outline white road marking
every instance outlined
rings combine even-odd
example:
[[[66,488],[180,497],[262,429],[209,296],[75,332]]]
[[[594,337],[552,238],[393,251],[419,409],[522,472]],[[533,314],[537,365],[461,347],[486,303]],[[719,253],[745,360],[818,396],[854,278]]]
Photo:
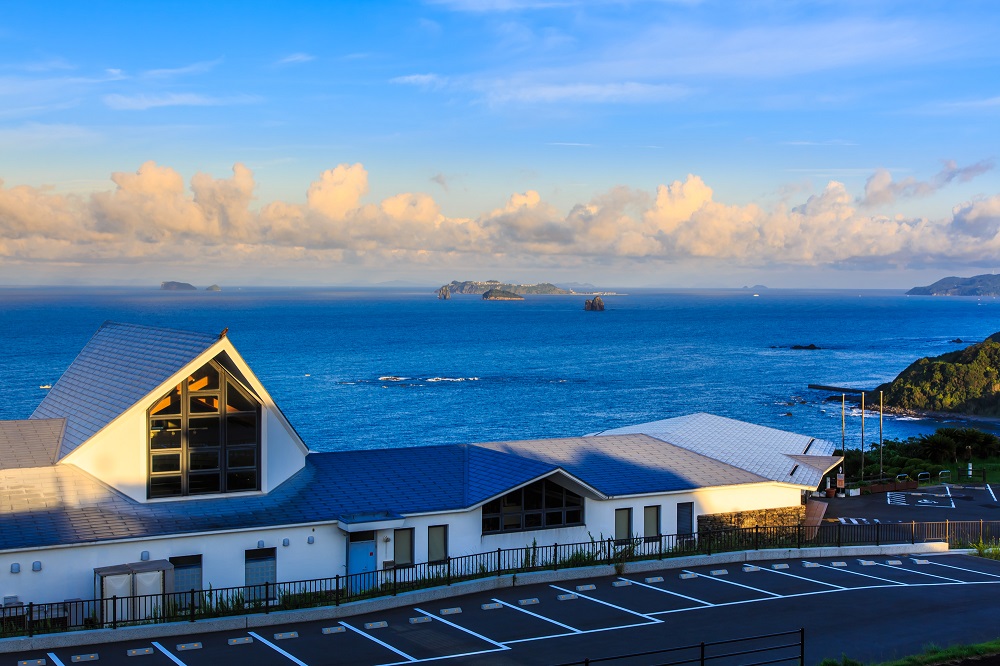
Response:
[[[813,579],[806,577],[793,574],[785,571],[763,568],[762,571],[767,571],[767,572],[779,575],[788,576],[802,580],[827,586],[838,589],[848,589],[844,587],[826,582]]]
[[[574,633],[579,633],[582,631],[575,628],[539,614],[527,610],[521,607],[510,604],[498,599],[494,598],[492,600],[505,606],[526,614],[533,616],[569,630]]]
[[[951,495],[950,491],[950,487],[946,485],[945,487],[946,493],[949,499],[950,503],[950,508],[955,508],[954,500]]]
[[[636,581],[632,581],[633,584],[657,591],[686,599],[698,603],[703,604],[707,607],[715,606],[715,604],[699,599],[661,588]]]
[[[420,659],[414,659],[410,661],[393,662],[381,664],[378,666],[401,666],[413,663],[421,663],[467,657],[498,652],[509,649],[505,646],[502,648],[489,649],[470,652],[431,657]]]
[[[986,488],[990,494],[994,502],[998,501],[997,500],[995,495],[992,489],[989,484],[990,483],[986,483]]]
[[[938,562],[931,561],[930,563],[935,565],[969,572],[977,574],[991,577],[996,578],[1000,578],[1000,575],[994,574],[989,573],[976,570],[959,567],[952,565],[942,564]]]
[[[253,631],[248,631],[248,633],[256,639],[274,650],[299,666],[309,666],[307,664],[296,657]]]
[[[186,666],[186,664],[178,658],[165,648],[158,642],[152,641],[152,645],[159,650],[173,662],[178,666]]]
[[[782,595],[771,592],[732,581],[696,573],[697,572],[691,572],[702,578],[713,580],[723,583],[737,586],[769,595],[775,597],[781,597]]]
[[[438,617],[427,612],[418,607],[414,607],[414,610],[423,614],[433,620],[438,621],[471,635],[479,639],[494,645],[502,649],[509,649],[500,643],[452,622],[441,617]]]
[[[564,637],[619,630],[652,625],[662,621],[658,620],[625,625],[619,625],[608,627],[604,627],[587,630],[580,630],[573,634],[558,634],[520,639],[516,639],[504,642],[505,645]]]
[[[401,656],[409,662],[413,662],[417,661],[416,659],[396,648],[346,623],[341,620],[338,624],[380,645]]]
[[[635,611],[583,594],[579,594],[580,598],[604,605],[618,610],[644,618],[653,622],[662,622],[662,620],[648,616],[648,615]],[[549,586],[562,592],[569,592],[566,590],[554,585]]]
[[[64,666],[63,662],[53,653],[47,653],[47,655],[53,662],[56,666]]]
[[[830,569],[836,571],[840,571],[851,574],[870,578],[898,585],[907,585],[904,583],[859,572],[853,571],[847,568],[837,568],[826,565],[821,565],[821,567]],[[853,588],[847,588],[848,590]]]
[[[928,573],[922,571],[910,569],[900,566],[892,566],[885,564],[878,564],[878,566],[883,566],[897,570],[907,571],[921,575],[932,577],[956,583],[963,583],[966,582],[955,579]]]

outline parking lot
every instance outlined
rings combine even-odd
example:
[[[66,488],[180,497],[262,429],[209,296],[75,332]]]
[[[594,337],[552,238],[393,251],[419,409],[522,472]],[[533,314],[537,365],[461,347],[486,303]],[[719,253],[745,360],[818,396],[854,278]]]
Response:
[[[1000,562],[958,555],[768,561],[579,580],[564,583],[524,585],[337,620],[109,644],[4,656],[12,664],[69,664],[93,661],[115,664],[214,666],[231,663],[313,666],[317,664],[407,664],[448,660],[452,663],[500,664],[505,663],[548,664],[807,627],[807,660],[816,661],[843,653],[862,658],[898,655],[922,649],[927,643],[995,639],[998,613],[993,602],[1000,579]],[[848,640],[840,625],[845,621],[856,627]],[[884,612],[887,598],[903,612]]]
[[[846,523],[904,522],[942,521],[1000,520],[1000,504],[997,500],[998,490],[987,484],[969,485],[953,484],[920,487],[916,490],[879,493],[854,497],[822,499],[828,506],[825,516],[826,520],[839,520]]]

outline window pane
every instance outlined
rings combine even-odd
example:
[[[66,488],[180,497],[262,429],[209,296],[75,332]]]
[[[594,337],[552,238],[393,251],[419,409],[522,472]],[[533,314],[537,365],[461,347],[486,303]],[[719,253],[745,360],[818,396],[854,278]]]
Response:
[[[159,419],[150,421],[150,449],[175,449],[181,447],[181,423],[180,419],[174,419],[166,420]]]
[[[643,535],[647,537],[660,535],[660,506],[648,506],[644,508],[644,528]]]
[[[219,399],[217,395],[208,395],[204,396],[191,396],[190,401],[190,414],[207,414],[218,413]]]
[[[204,449],[189,452],[189,470],[214,470],[219,469],[219,451],[216,449]]]
[[[542,515],[541,511],[536,513],[529,513],[524,515],[524,527],[527,529],[538,528],[542,528]]]
[[[231,446],[244,444],[255,445],[257,442],[257,422],[256,415],[227,416],[227,445]]]
[[[230,383],[227,387],[227,412],[249,412],[256,411],[256,403],[248,397],[238,388]]]
[[[543,487],[541,483],[534,483],[524,488],[524,494],[525,510],[539,510],[543,508]]]
[[[219,372],[208,363],[190,376],[188,380],[188,391],[218,390],[220,381]]]
[[[561,508],[564,506],[563,493],[563,488],[550,481],[547,480],[545,490],[545,506],[550,509],[557,508]]]
[[[179,496],[181,493],[181,477],[178,475],[174,476],[159,476],[150,478],[149,495],[152,498]]]
[[[578,507],[582,506],[582,497],[571,491],[565,489],[565,500],[566,506]]]
[[[157,454],[152,456],[151,469],[152,473],[171,472],[180,472],[180,453],[173,453],[171,454]]]
[[[500,531],[500,517],[490,517],[488,518],[483,518],[483,533],[492,532],[496,532]]]
[[[394,531],[394,561],[397,566],[413,564],[413,529],[398,529]]]
[[[550,511],[546,513],[546,526],[558,526],[563,524],[563,511]]]
[[[216,472],[207,474],[201,473],[189,475],[188,484],[189,494],[216,493],[221,492],[221,478],[220,473]]]
[[[615,540],[625,540],[631,538],[631,509],[616,509],[615,514]]]
[[[227,451],[227,464],[228,468],[255,468],[256,464],[256,449],[237,449]]]
[[[220,446],[220,418],[189,418],[188,423],[188,442],[190,446],[195,447],[203,446],[212,447],[216,447]]]
[[[520,512],[522,509],[522,494],[520,490],[518,490],[503,496],[503,509],[504,513],[511,512]]]
[[[161,398],[150,410],[150,416],[180,415],[181,411],[181,399],[180,392],[181,388],[179,384],[174,390]]]
[[[202,590],[202,559],[201,555],[195,555],[193,556],[182,556],[169,558],[169,560],[174,566],[174,589],[178,592],[186,592],[192,590]],[[178,598],[183,603],[189,603],[189,599]],[[199,599],[196,596],[196,605]]]
[[[566,518],[566,525],[577,524],[582,523],[582,511],[579,509],[568,509],[565,514]]]
[[[256,471],[240,471],[238,472],[229,472],[227,475],[227,491],[257,490],[257,475]]]
[[[677,534],[682,535],[688,535],[693,533],[693,502],[683,502],[677,504]]]
[[[440,526],[430,526],[428,529],[428,554],[427,558],[428,562],[435,562],[447,559],[447,525]]]
[[[483,514],[499,514],[501,511],[501,500],[497,499],[489,502],[483,505]]]
[[[513,514],[505,514],[503,517],[503,530],[517,530],[521,529],[522,522],[522,515],[518,512]]]

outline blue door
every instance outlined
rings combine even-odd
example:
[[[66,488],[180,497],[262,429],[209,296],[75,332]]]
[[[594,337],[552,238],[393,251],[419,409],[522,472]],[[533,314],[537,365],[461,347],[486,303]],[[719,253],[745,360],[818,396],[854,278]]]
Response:
[[[374,539],[368,540],[354,540],[352,533],[348,555],[348,589],[352,594],[373,588],[377,586],[376,543]]]

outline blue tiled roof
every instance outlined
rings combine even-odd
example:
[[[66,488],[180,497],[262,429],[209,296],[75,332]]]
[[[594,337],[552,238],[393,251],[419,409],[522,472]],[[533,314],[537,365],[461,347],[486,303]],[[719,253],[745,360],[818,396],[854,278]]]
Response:
[[[439,446],[308,454],[305,469],[266,495],[145,503],[136,502],[70,465],[0,471],[0,550],[131,538],[330,521],[355,514],[395,515],[465,509],[556,469],[554,465],[525,459],[469,445]]]
[[[66,418],[66,426],[59,457],[65,456],[108,424],[217,341],[219,336],[112,322],[108,321],[103,324],[35,410],[30,418]]]

